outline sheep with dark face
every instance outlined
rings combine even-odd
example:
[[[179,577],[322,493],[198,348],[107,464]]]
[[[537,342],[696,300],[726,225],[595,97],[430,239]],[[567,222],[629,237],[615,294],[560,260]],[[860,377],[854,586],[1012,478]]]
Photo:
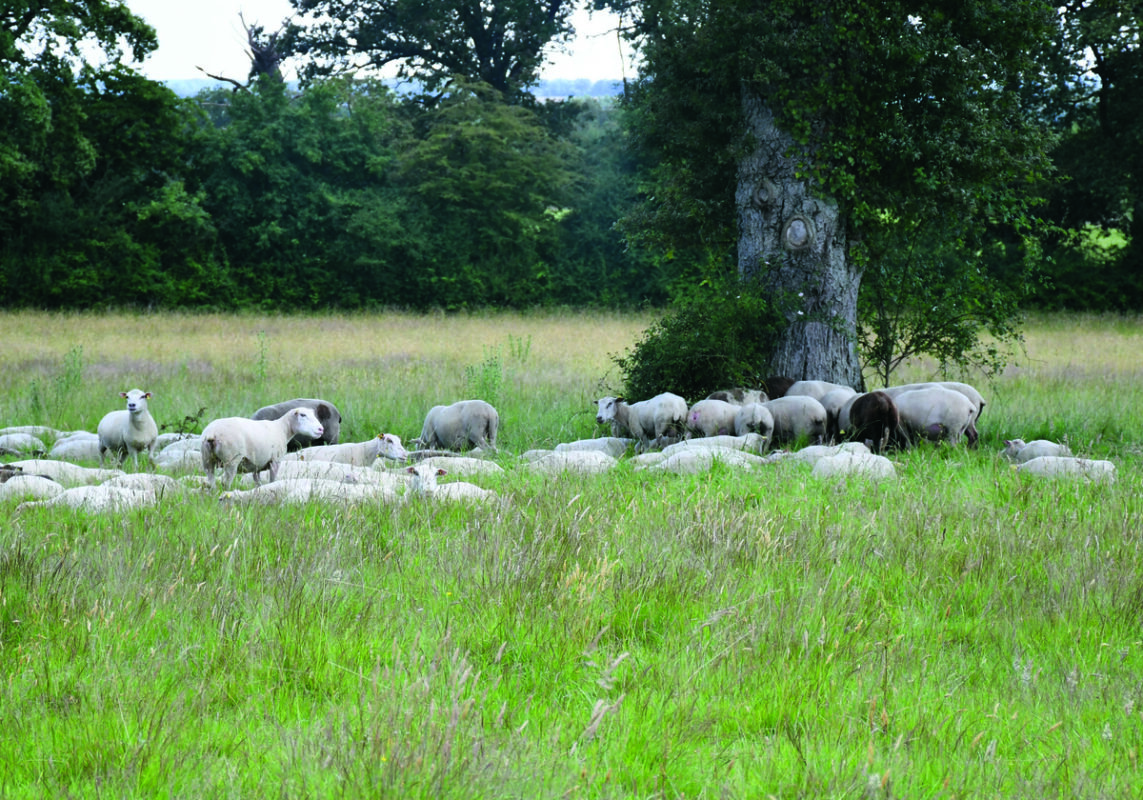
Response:
[[[338,444],[342,416],[337,408],[330,402],[320,399],[296,398],[260,408],[250,418],[254,420],[275,420],[280,418],[292,409],[301,407],[313,409],[317,420],[321,424],[323,431],[320,436],[313,438],[304,433],[297,433],[288,445],[288,451],[294,451],[303,447]]]
[[[764,402],[769,399],[765,391],[758,389],[749,389],[741,387],[736,387],[731,389],[712,392],[706,399],[715,400],[719,400],[736,405],[745,405],[751,403],[757,403]]]

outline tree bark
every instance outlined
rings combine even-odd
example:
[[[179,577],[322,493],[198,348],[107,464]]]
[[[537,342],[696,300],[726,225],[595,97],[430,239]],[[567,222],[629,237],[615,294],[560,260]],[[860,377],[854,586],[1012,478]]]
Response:
[[[863,381],[855,344],[857,295],[862,272],[849,259],[845,217],[833,200],[813,195],[809,179],[799,176],[795,140],[776,126],[773,114],[758,95],[744,87],[741,102],[752,146],[738,165],[736,198],[739,226],[738,266],[741,277],[759,276],[775,302],[788,309],[786,329],[775,344],[771,372],[797,379],[827,380],[863,389]]]

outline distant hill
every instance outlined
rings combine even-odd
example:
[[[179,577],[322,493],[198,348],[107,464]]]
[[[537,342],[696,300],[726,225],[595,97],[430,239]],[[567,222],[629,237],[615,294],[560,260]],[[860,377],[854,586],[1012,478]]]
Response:
[[[571,97],[611,97],[622,93],[623,86],[620,80],[559,79],[541,81],[532,92],[537,98],[548,99],[561,99]],[[207,78],[194,79],[170,80],[163,82],[179,96],[186,97],[192,96],[205,89],[218,88],[232,88],[231,84]]]

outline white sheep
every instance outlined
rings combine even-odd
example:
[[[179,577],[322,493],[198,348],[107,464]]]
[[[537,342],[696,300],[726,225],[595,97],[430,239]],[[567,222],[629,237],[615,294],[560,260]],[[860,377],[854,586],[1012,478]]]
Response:
[[[1018,438],[1010,440],[1005,440],[1005,448],[1002,453],[1004,457],[1017,463],[1022,463],[1041,456],[1073,456],[1072,450],[1065,444],[1057,443],[1041,439],[1028,442]]]
[[[499,424],[499,414],[492,405],[483,400],[474,399],[458,401],[448,406],[435,406],[430,409],[425,418],[421,434],[413,443],[418,448],[439,448],[451,450],[460,450],[470,446],[495,450]]]
[[[827,456],[816,461],[810,476],[816,478],[834,478],[854,475],[872,480],[891,480],[896,478],[896,472],[893,463],[883,456],[865,452],[842,451],[836,454]]]
[[[263,484],[249,490],[226,491],[220,495],[220,503],[250,505],[302,504],[314,501],[352,504],[377,501],[393,501],[399,499],[395,489],[380,483],[356,483],[320,478],[292,478]]]
[[[0,454],[13,455],[30,455],[47,453],[48,449],[43,440],[33,434],[20,432],[0,434]]]
[[[447,473],[444,469],[423,464],[406,467],[407,471],[412,477],[406,499],[414,497],[423,497],[434,500],[455,501],[489,501],[497,498],[496,493],[466,482],[455,482],[440,484],[437,479]]]
[[[704,399],[693,404],[688,411],[686,422],[688,434],[693,433],[703,437],[718,435],[735,435],[735,425],[738,414],[741,407],[723,400],[713,399]]]
[[[89,432],[81,431],[72,434],[58,440],[53,444],[48,454],[48,458],[56,460],[76,461],[94,461],[100,458],[100,440],[98,434]]]
[[[12,477],[0,484],[0,503],[12,500],[41,500],[50,498],[64,491],[64,487],[54,480],[38,475],[26,475],[20,474]]]
[[[172,446],[188,446],[199,439],[199,435],[194,433],[186,432],[168,432],[159,434],[155,444],[156,452],[160,453],[165,449]]]
[[[937,385],[930,385],[896,394],[893,398],[899,414],[901,432],[909,442],[924,438],[934,441],[946,440],[955,445],[965,436],[975,417],[976,410],[972,403],[963,393]]]
[[[112,469],[89,468],[67,462],[47,459],[30,459],[12,462],[8,466],[21,469],[24,474],[35,474],[49,478],[67,487],[98,484],[116,476],[124,474],[122,470]]]
[[[19,425],[0,428],[0,436],[11,434],[25,434],[33,436],[43,440],[49,439],[54,441],[64,436],[63,432],[49,426],[37,425]]]
[[[735,418],[734,429],[734,436],[744,436],[751,433],[761,435],[769,442],[772,438],[775,425],[773,415],[763,402],[752,402],[741,405]]]
[[[101,486],[114,486],[152,493],[158,498],[180,492],[182,487],[174,478],[164,475],[145,473],[134,473],[116,476],[104,482]]]
[[[737,405],[743,405],[764,402],[769,399],[765,391],[758,389],[748,389],[740,387],[736,387],[728,390],[719,390],[711,393],[707,398],[721,400]]]
[[[829,393],[839,389],[846,389],[853,391],[852,387],[832,382],[815,380],[801,380],[793,382],[783,396],[807,396],[819,401]]]
[[[408,453],[403,446],[400,438],[394,434],[384,433],[363,442],[346,443],[305,447],[284,457],[288,460],[327,461],[358,466],[371,466],[379,457],[403,462],[408,458]]]
[[[136,388],[119,394],[126,399],[126,409],[109,412],[101,420],[97,428],[99,440],[99,461],[102,468],[107,453],[111,452],[117,454],[119,466],[123,464],[128,454],[132,457],[135,469],[138,470],[138,453],[146,449],[150,466],[154,468],[155,443],[158,436],[158,428],[148,409],[148,401],[153,394]]]
[[[448,473],[458,476],[487,475],[500,475],[504,473],[504,469],[498,464],[487,459],[459,456],[433,456],[422,459],[417,462],[432,467],[445,469]]]
[[[681,437],[685,430],[688,408],[686,401],[678,395],[666,392],[646,400],[629,404],[620,397],[606,396],[596,401],[597,407],[596,421],[600,424],[611,423],[613,434],[617,436],[624,432],[628,433],[644,447],[650,446],[652,441],[669,435]]]
[[[595,474],[609,471],[618,465],[617,459],[601,451],[587,450],[579,451],[551,451],[531,459],[529,465],[531,470],[551,475],[566,473]]]
[[[836,445],[812,445],[784,454],[784,460],[809,464],[813,465],[823,458],[831,457],[845,453],[870,454],[870,448],[863,443],[857,442],[849,442]]]
[[[27,501],[16,507],[18,513],[31,508],[51,508],[65,506],[73,509],[91,512],[120,512],[154,505],[158,496],[153,492],[145,491],[119,486],[97,485],[87,485],[67,489],[45,500]]]
[[[808,395],[788,395],[783,397],[771,400],[763,404],[772,414],[774,421],[772,441],[776,443],[784,443],[805,439],[813,443],[820,443],[826,435],[827,412],[818,400]]]
[[[589,451],[595,451],[602,452],[614,458],[618,458],[626,454],[628,450],[635,442],[633,438],[605,436],[594,438],[577,440],[558,444],[554,447],[554,452]]]
[[[750,433],[739,436],[722,435],[690,439],[675,443],[664,448],[662,452],[668,455],[678,452],[692,450],[698,448],[723,448],[747,451],[754,453],[760,453],[766,448],[766,438],[760,434],[754,433]]]
[[[1040,456],[1015,466],[1017,474],[1048,478],[1081,477],[1093,482],[1114,482],[1116,469],[1112,462],[1104,460],[1093,460],[1064,456]]]
[[[710,470],[716,462],[732,467],[747,470],[770,463],[767,459],[738,449],[723,447],[701,447],[674,451],[665,458],[649,467],[653,470],[672,472],[678,474],[692,474]]]
[[[977,423],[985,405],[984,397],[972,385],[962,382],[948,381],[940,382],[925,382],[899,385],[882,389],[895,401],[899,395],[905,392],[937,386],[957,392],[969,400],[973,410],[972,418],[965,431],[965,436],[971,446],[975,446],[979,436],[977,428]]]
[[[209,489],[214,489],[216,468],[220,466],[224,469],[224,481],[231,485],[238,470],[253,472],[255,485],[259,484],[261,471],[269,469],[272,481],[276,478],[279,460],[285,455],[289,441],[298,433],[316,440],[323,435],[323,427],[312,408],[297,407],[275,420],[254,420],[242,417],[218,418],[207,425],[201,435],[201,458]]]

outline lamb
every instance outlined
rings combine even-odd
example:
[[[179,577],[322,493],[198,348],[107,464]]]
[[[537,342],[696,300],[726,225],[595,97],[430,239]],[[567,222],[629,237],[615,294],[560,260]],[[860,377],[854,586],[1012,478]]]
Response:
[[[1038,456],[1014,467],[1018,474],[1047,478],[1082,477],[1093,482],[1114,482],[1116,469],[1112,462],[1104,460],[1093,460],[1064,456]]]
[[[138,453],[146,449],[150,466],[154,469],[155,444],[158,434],[158,427],[148,409],[148,401],[153,394],[136,388],[119,394],[126,399],[126,409],[109,412],[101,420],[97,428],[99,440],[99,467],[103,467],[106,454],[110,452],[116,453],[120,467],[128,455],[132,457],[136,471],[138,470]]]
[[[458,482],[439,484],[437,478],[448,473],[442,468],[430,466],[423,464],[407,467],[407,471],[412,477],[407,497],[414,496],[421,496],[437,500],[446,500],[453,501],[464,500],[487,501],[497,498],[496,493],[466,482]]]
[[[855,396],[851,403],[839,410],[837,421],[837,437],[860,442],[870,442],[870,448],[874,454],[880,454],[887,446],[890,438],[900,425],[900,415],[896,404],[888,394],[882,391],[875,391]]]
[[[849,442],[838,445],[812,445],[783,455],[783,460],[800,463],[815,464],[821,459],[847,453],[870,454],[870,449],[861,442]]]
[[[975,417],[976,410],[970,400],[960,392],[937,385],[932,385],[899,393],[893,398],[898,410],[900,419],[899,431],[906,442],[921,438],[937,441],[946,439],[956,445],[967,433]]]
[[[482,399],[461,400],[447,406],[435,406],[431,408],[425,418],[421,434],[413,443],[417,448],[440,448],[448,450],[459,450],[470,446],[483,449],[495,450],[499,424],[499,414],[492,405]]]
[[[327,461],[358,466],[370,466],[379,458],[385,458],[402,462],[408,458],[408,453],[402,445],[400,437],[393,434],[385,433],[376,435],[372,440],[360,442],[308,447],[294,452],[285,458],[313,461]]]
[[[643,448],[650,447],[652,441],[668,436],[681,437],[686,427],[688,409],[686,401],[678,395],[666,392],[643,401],[629,404],[619,397],[606,396],[597,400],[597,424],[611,423],[614,436],[626,430]]]
[[[705,437],[717,435],[735,435],[736,420],[740,407],[726,401],[715,399],[705,399],[696,402],[688,411],[686,421],[686,426],[688,433],[692,433]]]
[[[298,433],[311,440],[322,438],[324,429],[312,408],[296,407],[275,420],[254,420],[241,417],[233,417],[217,419],[208,424],[201,434],[202,465],[207,477],[208,487],[213,490],[215,483],[215,471],[218,466],[223,467],[225,480],[228,485],[232,483],[238,469],[254,472],[254,482],[258,486],[260,471],[270,469],[271,481],[276,478],[278,463],[287,451],[288,444]]]
[[[710,394],[706,399],[716,400],[720,400],[731,403],[735,405],[744,405],[752,403],[759,403],[764,402],[769,399],[765,391],[758,389],[748,389],[740,387],[736,387],[731,389],[716,391]]]
[[[774,418],[769,409],[761,402],[755,402],[742,405],[735,418],[734,429],[734,436],[743,436],[751,433],[761,435],[768,441],[772,438],[774,427]]]
[[[342,416],[334,404],[319,398],[296,398],[260,408],[250,418],[256,420],[274,420],[280,418],[292,409],[301,407],[313,409],[316,417],[322,426],[322,433],[315,438],[303,433],[296,433],[288,445],[289,452],[303,447],[338,444]]]
[[[1065,444],[1056,443],[1048,440],[1034,440],[1028,443],[1021,439],[1005,440],[1005,448],[1002,454],[1007,459],[1018,463],[1022,463],[1041,456],[1073,456],[1070,448]]]
[[[801,439],[806,439],[815,444],[821,442],[826,434],[827,413],[825,409],[818,400],[806,395],[788,395],[763,404],[772,414],[774,421],[774,428],[772,442],[792,442]]]
[[[588,439],[584,439],[557,444],[554,448],[554,452],[596,451],[604,453],[614,458],[618,458],[626,453],[635,440],[624,437],[599,437]]]

